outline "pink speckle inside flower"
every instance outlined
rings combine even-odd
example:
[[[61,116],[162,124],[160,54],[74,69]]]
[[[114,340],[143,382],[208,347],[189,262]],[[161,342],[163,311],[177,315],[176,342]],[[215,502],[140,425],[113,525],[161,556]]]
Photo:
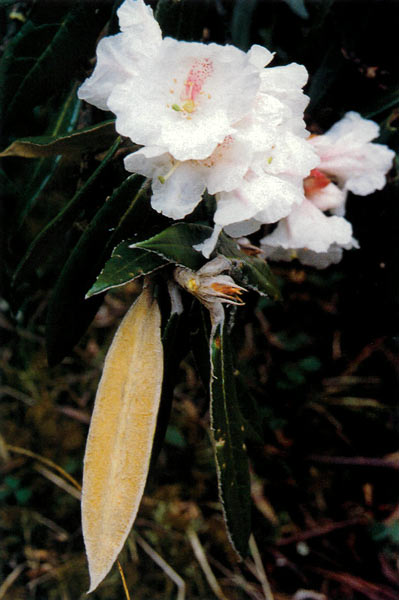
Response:
[[[195,102],[197,96],[202,90],[203,85],[207,79],[213,72],[213,62],[208,58],[195,60],[185,82],[185,88],[182,94],[182,100],[191,100]]]

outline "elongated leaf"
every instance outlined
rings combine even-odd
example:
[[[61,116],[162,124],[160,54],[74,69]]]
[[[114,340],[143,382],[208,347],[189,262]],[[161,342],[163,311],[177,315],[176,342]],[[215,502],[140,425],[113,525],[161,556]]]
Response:
[[[40,104],[71,81],[76,70],[81,67],[83,57],[90,55],[94,52],[95,43],[99,33],[110,13],[109,9],[105,6],[95,9],[87,3],[76,2],[72,8],[64,16],[61,22],[53,32],[51,38],[35,59],[32,65],[18,82],[11,100],[6,107],[6,119],[11,118],[15,121],[21,111],[26,111]],[[13,55],[9,57],[8,73],[12,73],[13,65]]]
[[[161,320],[158,305],[146,288],[124,318],[115,336],[106,358],[103,372],[98,389],[85,452],[82,497],[82,515],[83,533],[88,559],[91,583],[89,592],[93,591],[108,573],[122,548],[135,519],[146,483],[160,398],[163,372],[163,355],[160,326]]]
[[[304,0],[284,0],[289,6],[294,13],[298,16],[304,19],[308,19],[309,18],[309,14],[307,8],[306,8]]]
[[[223,508],[225,520],[231,543],[240,556],[244,557],[247,552],[248,542],[251,531],[250,478],[243,433],[243,426],[238,407],[232,358],[228,332],[225,325],[219,325],[211,344],[211,358],[213,370],[210,389],[211,397],[210,413],[219,488],[219,494]]]
[[[111,253],[113,245],[111,238],[115,239],[115,230],[123,214],[132,202],[137,208],[139,218],[141,207],[137,207],[139,192],[144,178],[135,174],[127,179],[103,205],[98,211],[70,254],[62,270],[50,299],[48,308],[46,332],[46,341],[49,364],[53,365],[60,361],[71,349],[75,345],[94,317],[96,302],[85,300],[85,294],[92,284],[96,276]]]
[[[26,286],[35,273],[37,267],[50,258],[53,245],[59,243],[60,236],[66,232],[71,226],[85,205],[92,200],[94,191],[99,179],[103,176],[106,168],[112,159],[119,145],[119,139],[113,145],[99,166],[82,187],[78,191],[66,206],[62,210],[38,235],[34,240],[23,258],[19,264],[13,279],[13,286],[15,291],[19,293],[19,287],[22,295],[26,289]],[[70,252],[68,248],[65,248],[66,252]]]
[[[196,270],[204,263],[204,258],[200,252],[194,250],[193,246],[202,242],[210,236],[212,232],[211,228],[206,226],[184,223],[179,223],[170,227],[153,237],[144,241],[135,244],[134,248],[142,248],[149,251],[154,252],[168,261]]]
[[[106,263],[103,269],[93,285],[87,293],[85,298],[89,298],[92,296],[108,290],[112,288],[120,286],[141,276],[146,275],[166,264],[165,260],[156,254],[139,248],[131,248],[132,240],[126,240],[118,245],[114,250],[110,258]]]
[[[160,25],[164,36],[169,36],[179,40],[192,41],[197,41],[201,38],[204,26],[209,0],[180,0],[177,2],[174,0],[159,0],[155,14],[156,19]]]
[[[257,4],[257,0],[236,0],[234,7],[231,26],[232,40],[234,45],[245,51],[249,50],[251,35],[251,26],[253,13]]]
[[[35,205],[36,201],[50,182],[60,162],[60,157],[50,157],[37,160],[24,190],[24,202],[17,207],[17,229],[19,228],[30,211]],[[75,83],[71,89],[56,116],[50,126],[48,132],[52,137],[56,137],[71,132],[76,125],[79,114],[81,103],[76,94],[77,86]]]
[[[399,87],[385,94],[381,94],[377,101],[373,105],[369,105],[363,112],[366,118],[371,118],[389,109],[394,107],[399,106]]]
[[[238,249],[236,242],[222,233],[219,238],[216,250],[230,260],[233,264],[232,275],[236,280],[244,286],[256,291],[261,295],[267,295],[276,300],[281,299],[281,294],[274,276],[270,268],[264,260],[255,256],[250,256]]]
[[[42,136],[20,139],[13,142],[10,146],[0,153],[0,157],[17,156],[27,158],[36,158],[47,157],[65,154],[70,155],[76,154],[79,155],[90,149],[104,149],[114,142],[117,137],[114,124],[114,120],[110,120],[63,136]]]
[[[164,374],[161,398],[151,460],[151,464],[155,463],[162,448],[170,417],[173,399],[173,391],[179,376],[179,364],[188,352],[189,347],[187,331],[189,327],[189,322],[188,311],[184,311],[180,313],[171,311],[162,335],[162,342],[164,353]]]

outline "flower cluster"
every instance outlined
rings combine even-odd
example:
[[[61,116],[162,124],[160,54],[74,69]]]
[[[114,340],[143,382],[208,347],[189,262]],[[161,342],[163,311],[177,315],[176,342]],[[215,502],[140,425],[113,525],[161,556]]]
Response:
[[[343,249],[358,248],[358,242],[353,238],[351,224],[344,218],[346,200],[348,192],[361,196],[365,196],[383,188],[386,182],[386,174],[392,166],[394,152],[384,145],[370,142],[379,135],[379,126],[372,121],[362,118],[358,113],[349,112],[324,135],[310,136],[308,142],[318,154],[320,161],[317,169],[313,169],[304,182],[304,187],[306,198],[299,207],[295,207],[287,218],[281,220],[276,229],[269,235],[263,238],[261,242],[265,255],[275,260],[290,260],[296,257],[304,264],[322,268],[341,260]],[[333,213],[326,216],[325,212]]]
[[[141,0],[125,0],[118,11],[121,33],[101,39],[97,51],[97,63],[92,75],[81,86],[78,93],[80,98],[116,115],[116,130],[142,147],[125,158],[125,166],[128,171],[144,175],[152,180],[152,208],[173,219],[181,219],[192,212],[201,200],[206,190],[216,198],[213,235],[197,247],[207,258],[212,253],[221,229],[233,237],[247,236],[264,225],[277,223],[277,227],[260,241],[262,250],[267,257],[279,260],[298,258],[301,262],[321,268],[340,260],[343,250],[359,246],[352,234],[351,224],[344,218],[347,192],[365,196],[385,186],[385,176],[391,165],[394,153],[385,146],[370,142],[379,135],[378,125],[353,112],[348,113],[324,135],[309,136],[302,118],[308,100],[302,90],[307,80],[306,68],[295,63],[279,67],[269,67],[274,55],[265,48],[254,44],[247,53],[228,45],[190,43],[164,38],[150,8]]]
[[[215,235],[200,248],[208,257],[222,228],[236,236],[256,231],[263,223],[274,223],[287,216],[294,206],[301,204],[304,198],[302,181],[318,163],[317,154],[308,142],[302,114],[308,100],[301,90],[308,78],[305,67],[294,63],[283,67],[265,68],[274,56],[264,47],[255,45],[246,53],[232,46],[181,42],[163,37],[151,9],[141,0],[125,0],[118,11],[121,33],[100,40],[97,52],[97,63],[92,76],[79,88],[79,97],[102,109],[111,110],[116,116],[116,130],[143,147],[125,158],[125,166],[128,171],[142,174],[152,179],[152,207],[172,219],[180,219],[191,213],[200,201],[205,190],[216,196]]]

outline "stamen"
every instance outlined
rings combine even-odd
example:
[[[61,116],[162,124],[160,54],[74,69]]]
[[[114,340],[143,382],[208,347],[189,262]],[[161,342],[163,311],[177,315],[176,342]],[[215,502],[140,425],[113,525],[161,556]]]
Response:
[[[168,172],[165,176],[159,175],[158,178],[161,184],[165,184],[166,182],[169,178],[174,172],[180,164],[181,161],[176,161]]]

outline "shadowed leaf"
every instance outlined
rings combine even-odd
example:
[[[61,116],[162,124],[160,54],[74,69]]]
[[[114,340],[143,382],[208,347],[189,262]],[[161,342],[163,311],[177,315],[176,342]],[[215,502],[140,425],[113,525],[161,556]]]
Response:
[[[60,137],[52,136],[40,136],[15,140],[10,146],[0,153],[0,157],[17,156],[27,158],[38,158],[47,157],[65,154],[71,155],[75,154],[79,155],[88,150],[104,149],[114,142],[117,136],[113,119]]]
[[[211,358],[213,370],[210,389],[211,397],[210,411],[211,415],[211,425],[217,469],[220,499],[222,503],[226,525],[232,545],[241,557],[246,556],[251,527],[250,482],[248,462],[244,441],[244,429],[237,403],[237,398],[233,364],[229,336],[225,325],[221,324],[217,328],[211,344]]]

